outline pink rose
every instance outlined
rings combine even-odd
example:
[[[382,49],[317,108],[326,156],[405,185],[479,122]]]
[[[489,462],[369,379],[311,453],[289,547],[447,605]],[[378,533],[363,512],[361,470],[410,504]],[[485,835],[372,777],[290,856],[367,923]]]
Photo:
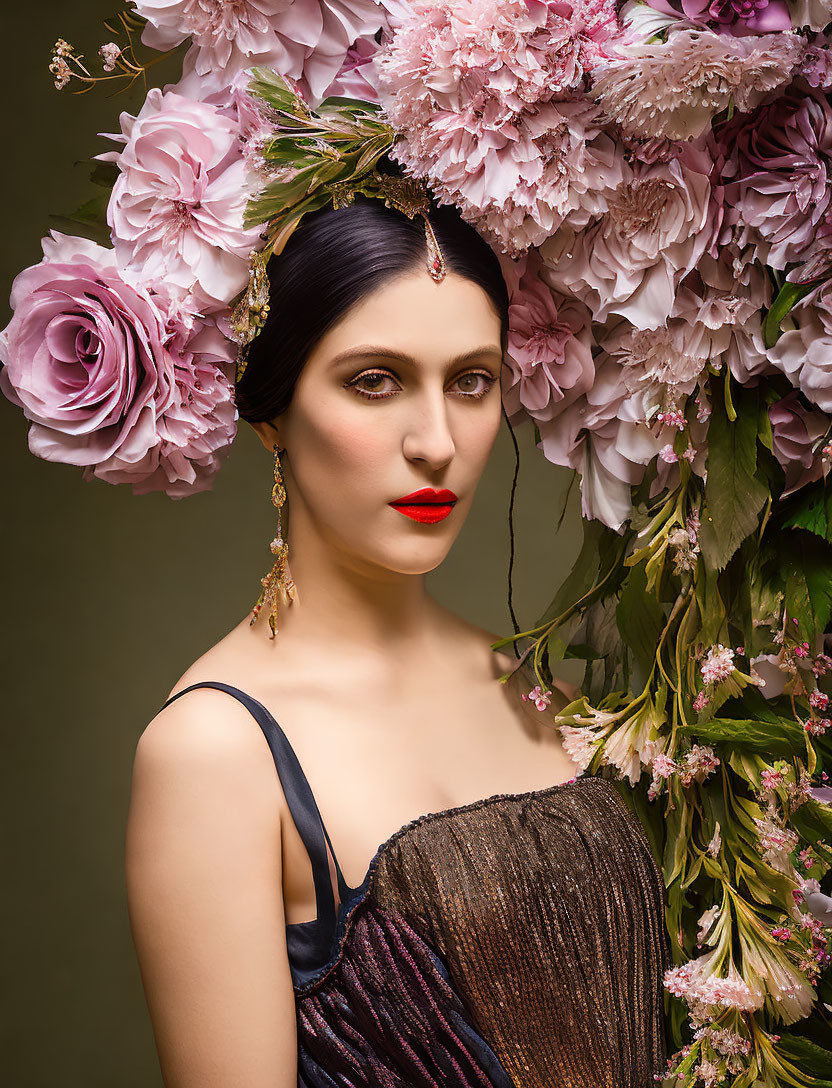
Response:
[[[29,446],[32,453],[45,459],[83,467],[86,481],[96,477],[115,483],[128,481],[136,494],[159,489],[176,498],[208,487],[237,430],[230,362],[233,347],[211,323],[186,313],[144,288],[128,284],[118,274],[114,253],[86,240],[54,233],[43,241],[44,261],[18,274],[11,292],[12,320],[0,336],[0,391],[30,419]]]
[[[528,416],[540,422],[553,420],[567,403],[575,399],[592,384],[595,370],[593,361],[589,311],[578,301],[555,295],[538,277],[538,261],[531,265],[510,296],[507,371],[510,377],[503,390],[506,411],[512,421]]]
[[[244,288],[248,277],[248,258],[258,239],[257,229],[243,230],[243,218],[248,198],[247,172],[240,145],[238,124],[218,107],[153,88],[137,117],[121,114],[122,136],[112,137],[125,143],[123,151],[105,153],[98,158],[116,162],[121,172],[109,199],[108,218],[120,267],[143,282],[163,282],[185,294],[193,292],[203,307],[223,308]]]
[[[625,180],[611,193],[607,193],[607,210],[580,233],[564,228],[543,243],[540,251],[547,269],[542,274],[547,283],[566,294],[576,295],[591,309],[594,322],[607,322],[612,314],[620,314],[639,329],[655,329],[664,324],[671,313],[678,285],[713,245],[720,219],[718,199],[712,192],[709,176],[712,166],[711,158],[702,150],[685,143],[677,156],[667,161],[625,164]]]
[[[351,45],[362,37],[371,37],[387,25],[389,16],[403,16],[407,9],[407,0],[234,0],[136,0],[136,11],[148,21],[141,38],[146,45],[165,50],[190,38],[192,43],[184,61],[184,79],[179,85],[180,91],[200,98],[227,85],[235,73],[256,66],[272,68],[297,81],[310,104],[317,105],[336,76]]]

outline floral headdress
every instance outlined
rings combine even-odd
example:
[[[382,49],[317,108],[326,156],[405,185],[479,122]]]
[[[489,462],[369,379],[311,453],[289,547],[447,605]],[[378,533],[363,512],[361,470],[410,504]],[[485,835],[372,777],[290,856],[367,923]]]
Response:
[[[504,403],[511,422],[529,421],[544,457],[579,474],[586,542],[571,575],[535,626],[496,645],[524,640],[539,683],[528,696],[545,713],[556,659],[567,656],[587,661],[582,696],[554,718],[580,773],[614,775],[647,829],[663,868],[675,966],[665,975],[673,1053],[666,1082],[676,1088],[821,1086],[830,1083],[832,803],[832,490],[832,0],[236,0],[138,0],[111,28],[97,76],[65,40],[57,42],[51,67],[57,87],[142,79],[164,51],[182,50],[182,80],[150,91],[138,116],[121,115],[120,149],[101,156],[95,176],[106,185],[103,218],[92,200],[78,214],[80,238],[52,232],[41,263],[19,274],[12,291],[13,319],[0,337],[0,388],[28,416],[33,453],[82,467],[85,475],[178,497],[208,488],[236,432],[235,361],[264,316],[266,264],[308,210],[362,192],[383,198],[382,154],[442,204],[452,204],[495,247],[510,290],[510,320]]]

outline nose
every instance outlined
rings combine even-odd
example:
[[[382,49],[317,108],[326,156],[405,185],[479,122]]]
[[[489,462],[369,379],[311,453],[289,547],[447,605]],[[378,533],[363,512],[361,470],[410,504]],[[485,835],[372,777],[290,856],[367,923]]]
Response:
[[[406,458],[413,461],[422,461],[432,468],[441,468],[448,464],[454,456],[455,446],[450,427],[446,398],[443,390],[433,391],[428,389],[420,399],[413,403],[413,413],[409,420],[403,443],[403,453]]]

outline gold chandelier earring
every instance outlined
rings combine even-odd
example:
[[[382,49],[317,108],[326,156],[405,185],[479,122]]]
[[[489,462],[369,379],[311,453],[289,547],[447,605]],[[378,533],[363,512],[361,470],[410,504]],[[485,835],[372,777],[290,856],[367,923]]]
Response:
[[[272,490],[272,502],[278,512],[278,521],[277,534],[270,544],[270,550],[276,558],[271,571],[261,579],[263,589],[253,609],[250,625],[254,624],[264,604],[269,613],[270,638],[274,638],[277,630],[278,605],[288,606],[296,597],[297,593],[294,581],[289,575],[287,567],[288,545],[282,534],[282,508],[286,499],[286,494],[280,462],[280,453],[284,452],[276,442],[273,447],[274,451],[274,484]]]

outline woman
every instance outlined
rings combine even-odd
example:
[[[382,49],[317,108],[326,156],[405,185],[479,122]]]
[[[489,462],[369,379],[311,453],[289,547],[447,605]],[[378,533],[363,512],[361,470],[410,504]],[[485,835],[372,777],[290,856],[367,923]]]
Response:
[[[426,594],[424,575],[443,561],[462,525],[497,434],[501,417],[500,376],[507,325],[507,297],[498,260],[478,234],[445,207],[429,214],[448,271],[440,283],[426,273],[424,228],[376,200],[310,214],[270,266],[270,312],[237,390],[238,408],[270,451],[277,449],[291,515],[284,586],[296,582],[296,598],[281,610],[276,639],[265,622],[244,620],[188,669],[138,743],[127,839],[127,876],[131,920],[164,1075],[168,1088],[285,1088],[300,1085],[646,1087],[664,1064],[661,981],[668,954],[663,925],[664,887],[641,828],[608,780],[576,778],[557,731],[531,706],[519,675],[500,685],[513,660],[490,649],[497,637],[448,612]]]

